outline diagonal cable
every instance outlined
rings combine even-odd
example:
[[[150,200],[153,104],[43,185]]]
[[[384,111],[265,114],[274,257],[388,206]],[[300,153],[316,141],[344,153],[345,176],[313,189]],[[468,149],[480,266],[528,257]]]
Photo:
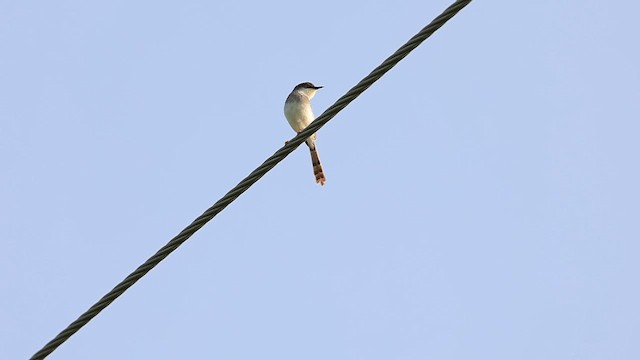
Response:
[[[196,219],[143,264],[105,295],[100,300],[73,322],[40,350],[33,355],[31,359],[43,359],[47,356],[92,319],[182,244],[233,201],[304,142],[311,134],[315,133],[351,102],[417,47],[463,8],[472,0],[458,0],[449,7],[393,54],[326,110],[303,131],[276,152],[219,200]]]

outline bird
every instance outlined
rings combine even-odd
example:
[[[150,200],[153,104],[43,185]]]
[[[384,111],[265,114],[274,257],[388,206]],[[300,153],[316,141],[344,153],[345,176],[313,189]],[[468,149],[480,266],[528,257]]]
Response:
[[[304,82],[295,86],[291,93],[287,97],[284,107],[284,113],[287,120],[290,125],[297,134],[303,131],[315,118],[310,101],[319,89],[323,88],[323,86],[317,86],[309,82]],[[316,143],[317,137],[315,133],[305,141],[310,150],[314,174],[316,182],[322,186],[325,184],[326,180],[316,147]]]

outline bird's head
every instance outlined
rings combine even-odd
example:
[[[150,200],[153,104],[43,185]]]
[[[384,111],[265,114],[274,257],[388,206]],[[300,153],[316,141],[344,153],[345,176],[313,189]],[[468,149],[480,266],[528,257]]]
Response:
[[[316,92],[324,86],[316,86],[310,82],[305,82],[297,85],[294,89],[294,91],[300,91],[307,95],[310,99],[314,97]]]

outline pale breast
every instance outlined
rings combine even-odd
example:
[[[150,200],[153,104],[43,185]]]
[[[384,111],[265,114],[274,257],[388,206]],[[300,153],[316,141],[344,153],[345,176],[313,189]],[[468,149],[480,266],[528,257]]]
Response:
[[[290,125],[296,132],[300,132],[310,124],[315,118],[309,101],[307,97],[303,95],[294,93],[290,94],[285,103],[284,110],[285,115]]]

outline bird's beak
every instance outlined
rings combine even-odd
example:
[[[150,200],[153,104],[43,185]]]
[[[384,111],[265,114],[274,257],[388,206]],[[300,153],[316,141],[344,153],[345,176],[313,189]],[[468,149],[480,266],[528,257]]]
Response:
[[[323,88],[323,86],[315,86],[314,88],[317,90]]]

